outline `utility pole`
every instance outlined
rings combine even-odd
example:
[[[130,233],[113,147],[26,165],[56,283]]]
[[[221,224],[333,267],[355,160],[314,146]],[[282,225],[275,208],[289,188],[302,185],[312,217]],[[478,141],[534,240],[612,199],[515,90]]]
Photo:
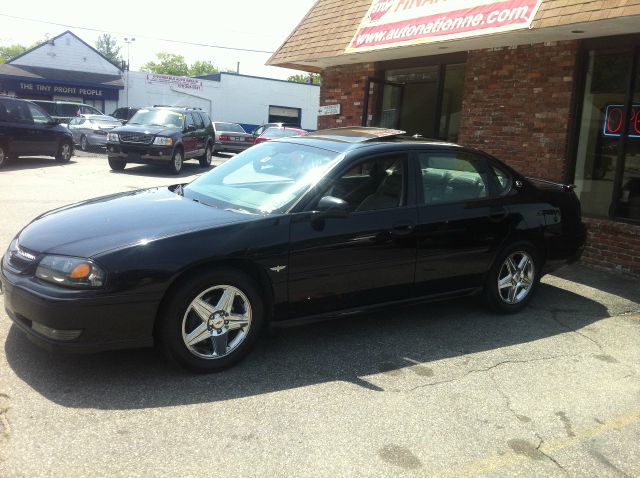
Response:
[[[127,54],[126,77],[126,106],[129,107],[129,87],[130,65],[130,44],[136,41],[134,37],[124,37],[124,41],[127,45]]]

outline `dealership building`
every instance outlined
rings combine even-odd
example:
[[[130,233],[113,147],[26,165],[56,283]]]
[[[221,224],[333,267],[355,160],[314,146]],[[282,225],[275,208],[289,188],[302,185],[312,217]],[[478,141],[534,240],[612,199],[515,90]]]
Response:
[[[319,128],[362,125],[398,128],[414,134],[457,142],[487,151],[527,175],[575,184],[590,235],[583,259],[592,265],[640,276],[640,0],[352,0],[319,0],[270,59],[268,64],[322,73]]]
[[[225,72],[196,78],[154,74],[146,72],[122,71],[94,48],[69,30],[0,65],[0,93],[26,99],[68,101],[89,104],[108,114],[123,106],[141,107],[157,105],[198,107],[209,113],[213,120],[241,123],[249,132],[265,122],[280,122],[293,123],[310,130],[316,129],[319,101],[319,89],[318,85]]]

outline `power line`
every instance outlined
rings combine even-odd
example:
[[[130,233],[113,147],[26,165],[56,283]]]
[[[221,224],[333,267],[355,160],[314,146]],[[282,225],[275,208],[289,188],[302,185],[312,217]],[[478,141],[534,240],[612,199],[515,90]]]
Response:
[[[275,52],[273,51],[260,50],[239,48],[226,46],[201,43],[176,40],[156,37],[152,37],[141,35],[136,35],[136,37],[150,40],[181,44],[204,47],[245,52],[271,54]],[[80,30],[91,31],[101,33],[107,33],[121,35],[128,35],[130,34],[121,32],[104,30],[88,27],[84,27],[42,20],[23,17],[0,13],[0,16],[8,18],[33,22]]]

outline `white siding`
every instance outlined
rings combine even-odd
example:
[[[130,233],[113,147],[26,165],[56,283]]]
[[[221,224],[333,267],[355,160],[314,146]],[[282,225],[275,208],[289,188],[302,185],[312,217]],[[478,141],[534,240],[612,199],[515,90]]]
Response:
[[[146,80],[146,72],[129,72],[129,79],[125,78],[125,90],[120,92],[119,106],[127,106],[127,88],[128,90],[128,105],[133,107],[150,106],[156,104],[199,107],[208,112],[214,121],[225,121],[258,125],[268,121],[269,106],[281,106],[301,109],[302,127],[306,129],[316,129],[320,90],[317,86],[223,73],[220,81],[202,80],[202,89],[185,91],[166,84],[154,83],[149,84]]]
[[[105,74],[118,75],[120,70],[70,33],[66,33],[55,39],[52,44],[49,42],[44,44],[23,56],[10,63],[17,66],[29,66]]]

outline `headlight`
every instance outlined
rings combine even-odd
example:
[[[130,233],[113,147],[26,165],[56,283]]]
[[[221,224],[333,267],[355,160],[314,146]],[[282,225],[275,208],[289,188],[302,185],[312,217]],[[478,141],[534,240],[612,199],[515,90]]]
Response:
[[[82,258],[48,255],[41,260],[36,271],[36,277],[44,281],[72,288],[94,288],[103,287],[105,280],[105,274],[103,270],[90,260]]]
[[[172,138],[156,136],[152,144],[158,145],[162,145],[169,146],[173,144],[173,142]]]
[[[116,133],[109,133],[108,136],[108,141],[113,142],[119,142],[119,135]]]

